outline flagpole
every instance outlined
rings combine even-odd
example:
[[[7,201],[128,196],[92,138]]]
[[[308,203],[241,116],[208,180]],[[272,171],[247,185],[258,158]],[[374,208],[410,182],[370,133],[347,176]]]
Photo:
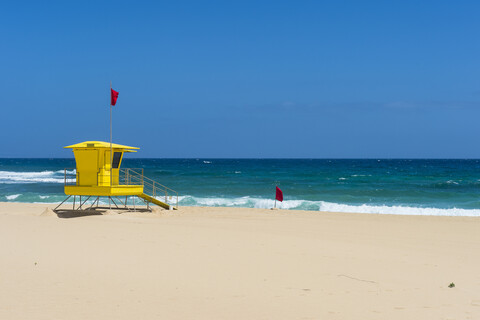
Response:
[[[112,81],[110,81],[110,189],[112,186],[112,159],[113,161],[112,154],[112,98],[111,100],[112,92]],[[109,207],[111,210],[111,199],[109,196]]]
[[[112,168],[113,157],[112,150],[112,101],[110,98],[110,161],[110,186],[112,186],[112,173],[113,175]],[[112,94],[112,83],[110,80],[110,97]]]

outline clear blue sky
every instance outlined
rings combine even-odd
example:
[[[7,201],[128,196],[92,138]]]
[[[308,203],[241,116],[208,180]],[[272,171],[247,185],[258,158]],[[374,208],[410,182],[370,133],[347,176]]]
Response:
[[[137,157],[199,157],[420,158],[480,158],[479,138],[480,134],[480,1],[213,1],[92,1],[26,2],[4,1],[0,4],[0,73],[1,139],[0,157],[72,157],[63,146],[87,140],[109,140],[109,81],[120,94],[114,113],[114,142],[141,147]]]

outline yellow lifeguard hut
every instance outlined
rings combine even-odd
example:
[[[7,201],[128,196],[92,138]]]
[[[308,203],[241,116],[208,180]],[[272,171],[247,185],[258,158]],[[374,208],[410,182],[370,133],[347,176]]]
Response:
[[[99,203],[99,197],[107,197],[116,207],[120,208],[114,198],[125,208],[129,209],[128,204],[128,196],[139,197],[148,205],[152,203],[167,209],[176,209],[178,205],[178,193],[171,189],[155,181],[144,176],[143,169],[121,168],[122,161],[124,153],[136,152],[139,148],[99,141],[87,141],[65,147],[73,150],[76,163],[76,170],[65,169],[64,190],[69,197],[59,204],[56,209],[73,195],[73,210],[75,210],[76,196],[80,197],[78,211],[92,197],[96,198],[91,205],[90,208]],[[119,198],[125,196],[125,203]],[[82,203],[82,196],[86,197]],[[175,205],[171,204],[176,199]],[[133,204],[135,210],[135,200]]]

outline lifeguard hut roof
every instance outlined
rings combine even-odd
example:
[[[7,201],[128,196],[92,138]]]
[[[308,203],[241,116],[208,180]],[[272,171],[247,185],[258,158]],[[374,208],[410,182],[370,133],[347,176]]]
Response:
[[[110,143],[101,141],[86,141],[80,143],[63,147],[66,148],[76,149],[83,148],[106,149],[110,149]],[[119,149],[123,149],[124,152],[135,152],[140,148],[116,144],[112,143],[112,148]]]

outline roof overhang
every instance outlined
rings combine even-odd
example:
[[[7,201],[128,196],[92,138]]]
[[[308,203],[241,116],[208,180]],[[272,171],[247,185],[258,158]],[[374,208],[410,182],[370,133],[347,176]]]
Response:
[[[68,146],[63,147],[65,148],[76,149],[111,149],[109,148],[116,149],[122,149],[123,152],[136,152],[139,148],[112,143],[100,141],[87,141]]]

